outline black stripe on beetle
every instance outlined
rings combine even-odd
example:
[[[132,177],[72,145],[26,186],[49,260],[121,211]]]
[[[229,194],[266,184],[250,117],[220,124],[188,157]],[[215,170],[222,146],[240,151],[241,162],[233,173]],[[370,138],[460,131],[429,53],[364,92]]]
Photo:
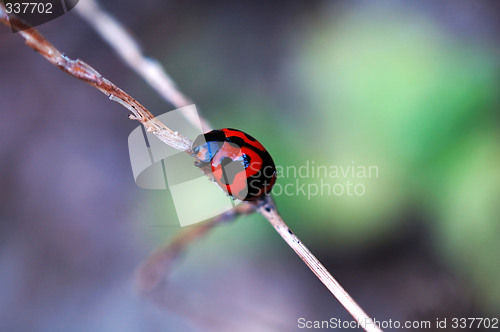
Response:
[[[200,167],[206,167],[211,166],[216,183],[226,192],[236,198],[243,200],[255,200],[265,195],[269,194],[276,180],[276,170],[274,162],[270,155],[260,142],[251,136],[241,131],[230,128],[224,128],[226,129],[214,130],[198,136],[195,140],[192,148],[193,154],[199,161],[196,165]]]

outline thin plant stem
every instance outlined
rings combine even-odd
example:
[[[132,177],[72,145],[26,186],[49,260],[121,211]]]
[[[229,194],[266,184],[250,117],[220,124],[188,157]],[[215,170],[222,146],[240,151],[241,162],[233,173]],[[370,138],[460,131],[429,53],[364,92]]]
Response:
[[[142,293],[147,293],[154,290],[155,292],[159,289],[159,285],[165,280],[173,264],[180,255],[185,251],[187,247],[200,238],[204,236],[212,229],[216,226],[222,223],[234,220],[239,215],[254,213],[256,209],[256,204],[241,204],[224,213],[205,222],[184,228],[181,232],[176,235],[173,240],[162,246],[154,250],[141,265],[136,272],[135,281],[137,289]]]
[[[360,325],[367,331],[382,331],[331,274],[300,240],[287,225],[277,210],[274,201],[269,197],[264,199],[258,208],[258,212],[262,214],[271,224],[274,228],[285,241],[305,263],[309,268],[328,289]]]
[[[79,3],[75,8],[77,13],[106,41],[120,58],[132,69],[140,76],[168,102],[177,108],[180,108],[194,103],[181,92],[160,63],[156,60],[145,56],[139,44],[121,23],[104,10],[103,10],[96,0],[87,0]],[[182,112],[183,116],[194,125],[200,123],[204,131],[209,131],[211,127],[206,119],[193,116],[193,113]]]
[[[23,21],[12,15],[8,15],[3,4],[0,4],[0,23],[20,31],[17,32],[26,40],[27,45],[39,53],[51,63],[70,75],[81,80],[97,89],[109,97],[110,100],[117,102],[128,109],[132,114],[128,117],[142,123],[145,127],[147,131],[152,133],[156,136],[163,142],[174,148],[191,154],[192,143],[190,139],[179,133],[170,129],[158,120],[141,104],[131,96],[103,76],[96,70],[86,63],[78,59],[73,60],[63,54],[40,34],[35,28],[32,28]]]

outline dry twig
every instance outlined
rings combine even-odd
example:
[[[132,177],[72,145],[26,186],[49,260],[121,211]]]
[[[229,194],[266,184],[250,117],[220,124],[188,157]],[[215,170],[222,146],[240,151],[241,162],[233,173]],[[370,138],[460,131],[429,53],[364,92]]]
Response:
[[[158,250],[150,257],[138,272],[144,276],[144,282],[141,286],[145,289],[149,289],[159,283],[173,260],[183,248],[197,238],[205,234],[214,226],[223,221],[234,218],[239,214],[252,212],[255,208],[268,220],[287,243],[366,331],[381,331],[361,308],[349,295],[309,250],[293,233],[280,216],[271,197],[267,197],[256,204],[245,202],[238,208],[220,217],[201,225],[191,228],[166,247]],[[26,40],[26,44],[39,53],[51,63],[70,75],[81,80],[94,87],[109,97],[109,99],[119,103],[131,112],[129,117],[142,123],[148,131],[152,133],[165,143],[179,150],[191,153],[191,141],[186,137],[170,129],[158,120],[142,105],[132,97],[104,77],[89,65],[80,60],[73,60],[67,57],[58,50],[35,29],[13,16],[9,19],[4,6],[0,2],[0,23],[22,31],[17,32]],[[119,24],[98,8],[94,1],[88,0],[88,7],[83,2],[78,6],[84,6],[80,12],[91,24],[121,55],[129,65],[142,74],[152,86],[157,88],[164,98],[176,106],[183,106],[190,103],[175,86],[170,78],[156,63],[144,58],[137,45]],[[112,41],[116,36],[120,36],[120,40]],[[125,56],[129,52],[128,47],[131,51],[131,57]],[[107,23],[101,25],[99,18]],[[99,17],[92,18],[93,13]],[[107,32],[102,30],[113,29]]]
[[[93,0],[81,1],[75,8],[77,12],[112,48],[123,60],[132,69],[139,75],[167,101],[177,108],[193,104],[194,103],[181,92],[159,62],[154,59],[146,57],[143,53],[138,43],[127,31],[123,25],[101,8],[97,2]],[[200,122],[204,131],[209,131],[211,127],[206,119],[191,117],[192,113],[186,113],[181,113],[195,126]]]
[[[163,142],[176,149],[190,153],[192,142],[186,137],[170,129],[154,117],[145,107],[124,91],[105,78],[92,67],[79,59],[73,60],[64,55],[41,35],[35,28],[31,28],[24,22],[12,15],[8,16],[4,6],[0,3],[0,22],[5,25],[20,30],[18,33],[25,38],[27,45],[39,53],[51,63],[70,75],[83,81],[96,88],[109,97],[109,99],[117,102],[128,109],[131,113],[129,117],[142,123],[149,132],[151,132]]]
[[[230,210],[203,223],[188,227],[182,231],[170,242],[165,245],[158,248],[142,263],[137,272],[135,279],[139,290],[146,294],[157,289],[159,284],[164,280],[174,262],[187,247],[196,240],[205,235],[213,228],[221,223],[234,220],[238,216],[244,214],[249,214],[256,211],[256,205],[252,204],[241,204]]]
[[[305,263],[318,278],[330,291],[339,301],[350,314],[359,322],[361,326],[365,326],[365,330],[370,331],[380,331],[373,322],[355,301],[321,263],[298,238],[286,224],[277,210],[273,200],[269,197],[258,207],[258,212],[262,214],[295,252]]]

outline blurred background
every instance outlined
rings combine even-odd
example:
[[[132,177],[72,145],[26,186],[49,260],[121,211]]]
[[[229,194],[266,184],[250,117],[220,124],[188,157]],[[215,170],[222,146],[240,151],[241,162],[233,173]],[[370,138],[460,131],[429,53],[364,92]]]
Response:
[[[500,1],[465,0],[356,2],[330,1],[141,1],[106,2],[105,8],[129,28],[150,56],[157,58],[214,127],[234,127],[250,133],[264,144],[279,167],[301,167],[308,162],[328,166],[377,166],[378,177],[302,177],[301,185],[350,183],[363,185],[364,195],[312,195],[275,193],[278,208],[291,228],[370,315],[378,320],[427,320],[500,316],[500,123],[499,119],[500,47]],[[164,225],[177,218],[168,192],[142,190],[133,183],[126,138],[136,125],[122,108],[92,88],[58,70],[24,45],[21,37],[0,26],[0,331],[296,331],[299,317],[307,320],[350,319],[349,315],[260,215],[245,216],[219,227],[187,250],[169,277],[164,306],[158,306],[135,293],[131,282],[135,269],[152,250],[172,238],[181,229]],[[119,60],[110,48],[73,11],[38,28],[66,55],[86,61],[158,115],[173,109]],[[296,186],[297,178],[281,173],[277,184]]]

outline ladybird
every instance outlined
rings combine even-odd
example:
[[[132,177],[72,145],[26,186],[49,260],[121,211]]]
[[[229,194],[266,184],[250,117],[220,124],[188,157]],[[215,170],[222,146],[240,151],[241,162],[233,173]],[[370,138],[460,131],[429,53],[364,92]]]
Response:
[[[195,165],[212,173],[214,179],[218,186],[232,197],[246,201],[254,201],[265,195],[269,194],[276,180],[276,168],[273,160],[270,155],[261,143],[251,136],[239,130],[228,128],[213,130],[204,134],[199,135],[193,143],[192,151],[194,157],[198,160]]]

